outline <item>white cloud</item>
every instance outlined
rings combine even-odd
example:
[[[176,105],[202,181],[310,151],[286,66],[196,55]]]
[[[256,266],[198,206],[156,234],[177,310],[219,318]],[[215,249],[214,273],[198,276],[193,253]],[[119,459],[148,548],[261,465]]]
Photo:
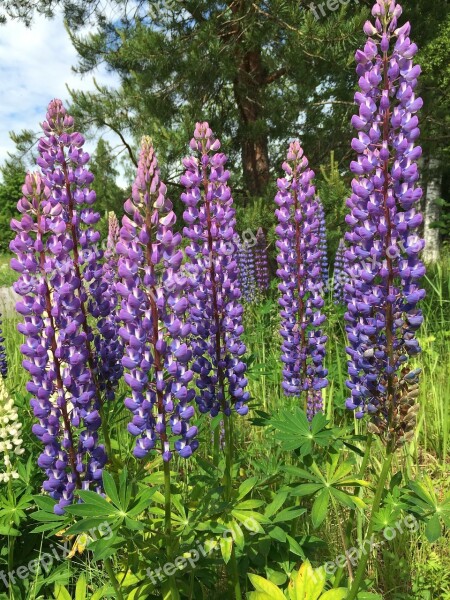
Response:
[[[38,130],[39,124],[45,117],[46,107],[51,99],[56,98],[67,101],[69,96],[66,86],[85,91],[93,89],[93,75],[79,76],[70,69],[77,63],[77,54],[64,27],[62,17],[58,14],[52,21],[37,15],[31,28],[27,28],[21,23],[14,21],[0,27],[0,164],[6,158],[8,150],[14,150],[14,145],[9,137],[9,131],[19,131],[24,128]],[[100,70],[94,74],[98,83],[115,86],[119,83],[115,76]]]

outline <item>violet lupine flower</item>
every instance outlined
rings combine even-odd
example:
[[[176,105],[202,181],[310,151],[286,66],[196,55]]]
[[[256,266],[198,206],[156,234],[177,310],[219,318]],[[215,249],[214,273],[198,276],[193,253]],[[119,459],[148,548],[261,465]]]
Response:
[[[290,144],[287,159],[283,166],[286,176],[277,180],[278,192],[274,200],[279,207],[275,212],[279,223],[276,228],[278,254],[277,258],[278,266],[277,274],[281,280],[278,287],[282,295],[279,301],[281,308],[282,363],[284,363],[282,388],[287,396],[299,396],[305,391],[311,394],[327,386],[327,371],[324,367],[326,337],[321,330],[326,317],[321,311],[324,304],[321,265],[321,251],[319,247],[319,208],[315,195],[315,189],[311,182],[315,174],[308,166],[308,162],[298,141]]]
[[[243,308],[239,301],[241,295],[238,279],[238,268],[234,243],[235,233],[235,212],[230,188],[227,184],[230,174],[225,167],[227,156],[218,152],[221,143],[215,139],[207,123],[197,123],[190,145],[195,154],[183,160],[186,170],[180,181],[187,190],[181,197],[186,206],[184,213],[184,235],[191,241],[185,250],[188,260],[186,267],[191,274],[193,289],[189,292],[190,316],[193,338],[194,361],[193,369],[197,375],[196,384],[199,390],[196,399],[200,411],[215,416],[222,410],[225,415],[229,415],[232,407],[242,416],[248,412],[247,403],[249,396],[245,374],[246,365],[242,358],[247,349],[241,339],[243,331],[242,318]]]
[[[324,286],[324,292],[328,292],[329,269],[327,252],[328,252],[327,236],[325,214],[322,202],[318,195],[316,196],[316,200],[318,204],[318,211],[319,229],[318,233],[319,237],[319,248],[321,252],[321,267],[322,279]]]
[[[426,270],[418,256],[425,243],[417,234],[423,217],[417,209],[423,191],[416,185],[419,177],[417,162],[421,155],[421,147],[414,145],[419,135],[417,111],[422,107],[422,100],[414,95],[421,68],[412,61],[418,47],[409,38],[411,24],[397,25],[403,8],[394,1],[378,0],[373,8],[374,24],[367,20],[364,29],[369,38],[363,50],[356,53],[360,90],[355,96],[360,112],[351,120],[359,135],[351,143],[358,156],[357,161],[350,164],[355,177],[352,183],[353,194],[347,202],[350,212],[346,219],[351,231],[345,235],[350,247],[345,255],[349,261],[351,282],[345,288],[350,297],[346,317],[349,342],[349,380],[347,384],[352,393],[346,405],[360,418],[367,412],[372,418],[372,430],[385,434],[385,440],[404,441],[405,431],[409,436],[414,426],[415,398],[417,394],[416,372],[409,373],[408,358],[421,352],[415,333],[424,319],[417,303],[426,295],[419,282]]]
[[[101,404],[91,346],[93,334],[87,322],[88,308],[98,310],[102,301],[88,302],[87,285],[91,293],[96,291],[102,273],[97,261],[100,252],[95,248],[100,236],[92,227],[100,218],[90,207],[95,200],[95,193],[88,188],[94,177],[85,167],[89,157],[82,149],[84,140],[80,133],[73,132],[73,119],[67,113],[59,100],[54,100],[49,104],[46,121],[42,125],[45,135],[40,141],[38,162],[43,174],[27,175],[23,189],[24,197],[18,202],[18,209],[23,215],[20,220],[12,219],[11,226],[16,235],[9,248],[18,255],[10,264],[21,275],[13,288],[23,298],[15,307],[24,318],[18,329],[27,339],[20,349],[26,358],[22,363],[31,376],[26,389],[32,394],[31,405],[38,422],[32,430],[45,446],[37,464],[46,471],[47,479],[42,487],[57,501],[55,512],[62,515],[65,507],[72,502],[75,488],[101,490],[102,470],[107,460],[103,445],[99,444],[98,431],[101,424],[100,413]]]
[[[322,391],[318,390],[310,389],[307,393],[307,398],[306,411],[308,420],[312,421],[315,415],[323,412],[323,402]]]
[[[170,201],[166,196],[166,185],[161,181],[158,164],[150,138],[143,137],[136,178],[132,190],[132,196],[124,205],[126,214],[123,218],[118,246],[120,283],[116,287],[122,298],[122,307],[119,315],[123,322],[120,333],[125,346],[123,365],[126,370],[125,379],[131,389],[131,397],[126,398],[125,405],[134,415],[128,427],[129,432],[137,438],[134,453],[137,458],[144,458],[152,449],[159,449],[165,462],[171,459],[173,447],[183,458],[188,458],[198,446],[196,426],[189,424],[195,412],[192,402],[196,392],[187,388],[194,374],[188,367],[192,354],[186,340],[190,333],[190,326],[187,322],[188,300],[182,292],[187,290],[189,282],[180,269],[183,255],[180,249],[181,235],[173,231],[176,218]],[[171,445],[172,435],[176,441]]]
[[[266,237],[262,228],[257,229],[256,239],[257,241],[254,249],[256,273],[256,279],[258,290],[264,293],[269,289],[269,269],[267,249],[267,242]]]
[[[118,255],[116,251],[116,246],[119,240],[120,226],[117,218],[114,212],[110,212],[108,216],[109,229],[105,254],[105,261],[102,268],[102,278],[101,287],[103,301],[109,303],[109,310],[105,312],[107,316],[101,316],[97,324],[97,328],[102,335],[96,335],[94,340],[96,352],[96,358],[99,386],[104,393],[107,400],[114,400],[116,388],[123,375],[122,359],[123,355],[123,342],[119,335],[119,330],[121,323],[119,316],[119,304],[116,286],[118,279]]]
[[[346,250],[345,243],[342,238],[339,243],[334,262],[333,279],[333,296],[335,304],[343,304],[346,300],[345,285],[350,282],[348,274],[348,261],[345,254]]]
[[[4,343],[5,339],[2,335],[2,331],[0,327],[0,376],[4,378],[6,378],[8,370],[6,351]],[[0,314],[0,326],[1,326],[2,322],[1,313]]]
[[[250,303],[254,301],[256,296],[256,282],[255,261],[252,248],[237,235],[235,241],[237,247],[239,276],[239,284],[242,295],[242,298],[245,302]]]

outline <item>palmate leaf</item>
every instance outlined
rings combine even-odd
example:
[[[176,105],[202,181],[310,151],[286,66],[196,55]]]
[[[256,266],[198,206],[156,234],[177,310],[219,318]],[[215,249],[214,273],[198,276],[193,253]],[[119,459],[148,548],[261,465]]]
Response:
[[[410,504],[410,509],[426,522],[425,534],[429,542],[435,542],[442,534],[442,523],[448,527],[450,524],[450,497],[448,494],[442,502],[438,499],[433,483],[429,477],[425,477],[422,482],[410,481],[408,485],[409,490],[406,491],[406,501]]]
[[[327,489],[323,489],[317,496],[314,501],[311,513],[311,518],[313,526],[316,529],[321,525],[327,515],[328,510],[328,506],[330,498],[330,491]]]
[[[301,455],[304,456],[311,454],[314,444],[321,446],[327,446],[332,438],[333,435],[332,430],[326,428],[328,422],[325,416],[321,413],[317,413],[310,424],[304,411],[296,406],[293,411],[289,410],[283,410],[274,418],[270,420],[270,424],[275,430],[275,437],[280,443],[282,449],[286,451],[299,450]]]

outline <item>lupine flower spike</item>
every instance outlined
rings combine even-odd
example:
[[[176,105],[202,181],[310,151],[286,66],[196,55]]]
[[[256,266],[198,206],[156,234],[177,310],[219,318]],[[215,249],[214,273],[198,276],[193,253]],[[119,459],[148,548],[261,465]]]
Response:
[[[320,403],[316,394],[327,385],[327,371],[324,367],[325,345],[327,339],[322,330],[325,317],[321,310],[324,304],[321,265],[321,251],[319,247],[319,206],[315,196],[315,189],[311,182],[315,174],[308,166],[308,162],[299,143],[294,141],[289,148],[287,159],[283,166],[286,175],[277,182],[278,192],[274,200],[278,206],[276,213],[278,224],[276,228],[278,254],[277,258],[278,266],[277,274],[282,281],[278,286],[282,295],[279,301],[281,308],[282,363],[284,363],[282,388],[287,396],[299,396],[305,391],[305,403],[308,407],[310,417],[315,413]]]
[[[176,218],[170,201],[166,196],[166,186],[161,180],[158,164],[150,138],[143,137],[136,178],[132,190],[132,196],[124,205],[125,211],[117,249],[119,253],[119,275],[122,281],[117,284],[117,289],[122,298],[120,317],[123,322],[120,333],[126,347],[122,365],[126,368],[125,379],[131,389],[131,396],[125,399],[125,405],[134,414],[127,430],[137,438],[133,454],[141,459],[153,450],[160,451],[164,461],[170,461],[174,449],[181,457],[188,458],[198,446],[196,426],[189,424],[195,412],[192,403],[195,392],[187,387],[194,375],[188,366],[192,353],[186,342],[191,327],[186,322],[187,297],[181,292],[187,289],[188,281],[180,269],[183,257],[180,247],[181,235],[173,231]]]
[[[16,469],[16,458],[24,453],[22,446],[22,442],[21,433],[22,425],[19,420],[18,413],[13,401],[8,394],[4,380],[0,376],[0,483],[7,483],[13,479],[18,479],[19,475]]]
[[[349,283],[348,268],[348,260],[345,254],[346,249],[344,240],[342,238],[339,243],[334,262],[333,279],[333,296],[335,304],[344,304],[346,295],[345,290],[346,283]]]
[[[269,287],[269,269],[266,237],[262,228],[258,228],[256,238],[257,242],[254,248],[255,257],[256,277],[257,287],[259,291],[263,293],[267,291]]]
[[[0,376],[4,378],[6,378],[8,370],[7,358],[6,353],[6,349],[4,344],[5,340],[3,336],[2,337],[1,323],[2,325],[1,312],[0,315]]]
[[[30,374],[27,390],[32,394],[31,405],[38,422],[32,430],[45,446],[37,464],[48,474],[43,486],[57,502],[54,512],[61,514],[72,501],[75,488],[101,490],[102,468],[106,462],[106,454],[98,438],[101,402],[96,376],[96,365],[91,346],[94,336],[87,321],[88,310],[92,315],[105,312],[98,294],[102,271],[97,261],[101,254],[97,246],[99,235],[93,227],[100,217],[91,208],[96,194],[88,188],[94,177],[85,167],[90,156],[83,151],[84,138],[73,130],[73,119],[67,113],[58,99],[49,104],[46,121],[42,125],[45,135],[40,141],[38,162],[43,174],[28,174],[23,187],[23,197],[18,203],[18,209],[22,216],[20,220],[12,219],[11,226],[16,235],[9,248],[18,255],[10,264],[21,275],[13,287],[22,298],[15,307],[24,320],[17,326],[26,339],[20,349],[25,357],[23,365]],[[90,293],[89,303],[86,287]]]
[[[394,1],[378,0],[372,11],[374,22],[367,21],[363,29],[368,37],[365,48],[356,52],[360,91],[354,96],[360,111],[351,120],[359,135],[351,143],[359,158],[350,164],[355,177],[352,183],[353,193],[347,202],[350,212],[346,219],[351,231],[345,235],[349,246],[345,255],[349,261],[351,282],[345,287],[349,297],[346,319],[349,344],[349,380],[347,384],[352,394],[346,404],[361,419],[367,412],[371,417],[370,429],[384,438],[391,446],[412,438],[415,423],[418,371],[412,371],[407,360],[421,351],[415,334],[423,319],[418,304],[425,294],[419,283],[426,270],[418,257],[425,243],[417,234],[423,218],[417,208],[423,191],[416,185],[419,178],[417,162],[421,155],[421,149],[416,143],[419,133],[417,113],[422,106],[422,100],[414,94],[421,68],[412,62],[418,47],[409,39],[410,24],[397,25],[403,8]]]
[[[239,288],[238,271],[234,241],[235,237],[235,211],[228,181],[230,174],[225,167],[227,156],[219,152],[220,142],[215,139],[207,123],[197,123],[190,145],[194,155],[184,159],[185,173],[180,180],[186,191],[181,197],[186,207],[184,214],[185,227],[184,234],[190,241],[186,249],[188,260],[187,268],[191,273],[193,288],[189,295],[194,354],[195,358],[193,368],[197,376],[196,383],[199,391],[196,398],[200,411],[215,416],[221,411],[227,416],[233,407],[241,416],[248,412],[247,403],[249,396],[245,374],[246,365],[242,358],[247,349],[241,339],[243,331],[242,319],[243,309],[240,303],[241,292]]]
[[[117,218],[114,212],[109,212],[108,217],[108,235],[105,256],[105,261],[102,267],[102,278],[101,285],[103,302],[108,304],[107,314],[99,320],[98,325],[101,335],[95,337],[96,354],[98,363],[98,376],[100,388],[105,394],[106,399],[112,401],[115,396],[115,390],[123,374],[122,358],[123,354],[123,342],[119,335],[120,319],[118,315],[119,309],[119,304],[116,286],[118,279],[118,256],[116,247],[119,240],[120,226]]]
[[[327,251],[328,253],[328,248],[326,226],[325,214],[322,202],[318,195],[316,196],[316,200],[318,204],[318,209],[319,229],[318,233],[319,237],[319,248],[321,252],[321,267],[322,279],[324,286],[324,292],[328,292],[329,268]]]
[[[235,239],[237,247],[239,274],[239,283],[242,295],[242,298],[245,302],[250,303],[254,301],[256,297],[256,282],[255,261],[252,248],[237,235]]]

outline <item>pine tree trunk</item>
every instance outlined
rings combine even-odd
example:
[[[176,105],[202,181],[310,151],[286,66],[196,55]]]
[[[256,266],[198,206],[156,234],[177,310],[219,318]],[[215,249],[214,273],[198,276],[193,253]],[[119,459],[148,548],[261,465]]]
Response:
[[[425,166],[427,181],[425,191],[425,209],[424,230],[425,248],[423,254],[423,260],[428,263],[436,263],[440,257],[439,229],[430,226],[438,220],[440,215],[440,208],[436,201],[441,198],[442,184],[442,173],[440,161],[434,158],[425,159]]]
[[[234,83],[234,93],[241,119],[239,134],[241,141],[241,151],[245,189],[252,196],[262,196],[270,179],[269,169],[268,138],[266,129],[263,123],[262,107],[260,95],[261,87],[266,85],[260,50],[246,51],[238,66],[238,71]]]

